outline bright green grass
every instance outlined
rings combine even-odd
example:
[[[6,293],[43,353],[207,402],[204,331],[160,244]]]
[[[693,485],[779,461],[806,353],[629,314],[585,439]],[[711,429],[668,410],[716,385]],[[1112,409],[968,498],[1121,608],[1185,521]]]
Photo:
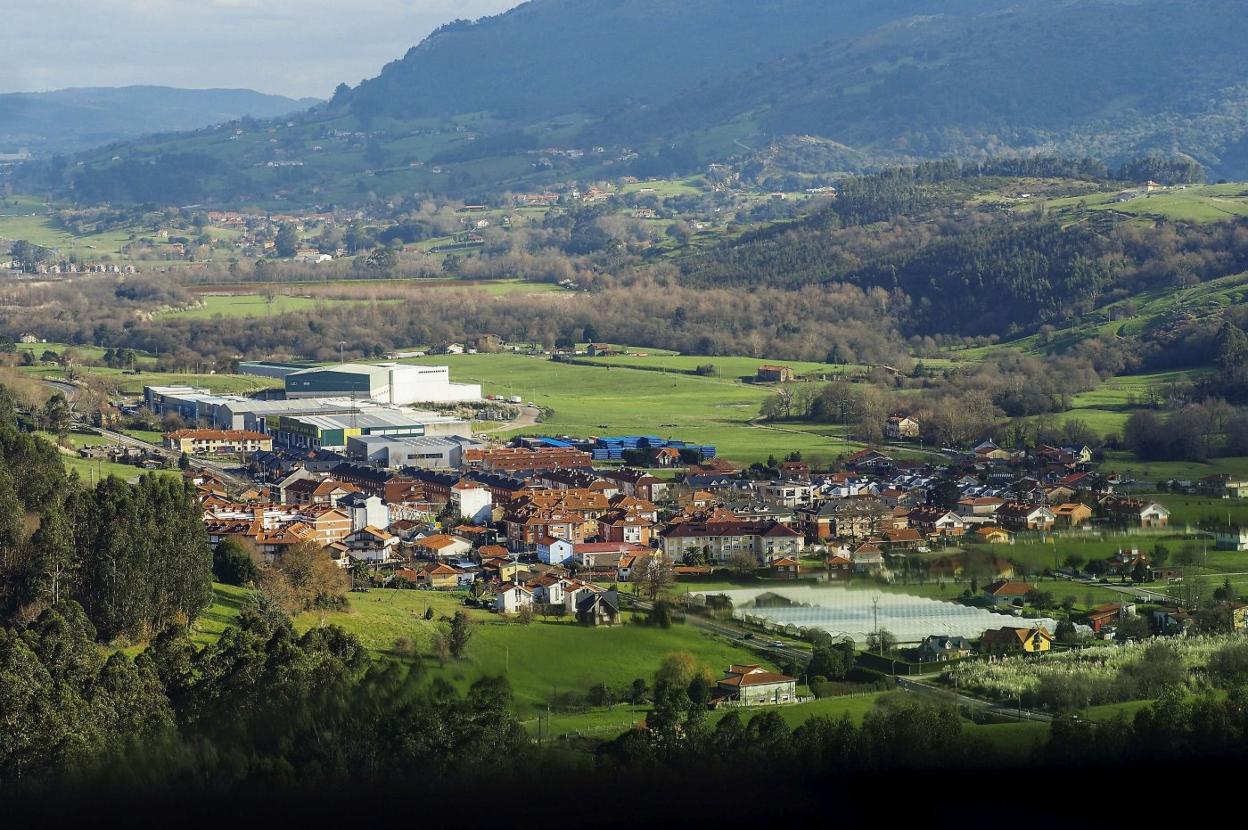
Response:
[[[212,584],[213,602],[197,619],[191,629],[191,639],[199,648],[217,641],[224,630],[235,622],[240,613],[249,593],[249,589],[217,583]]]
[[[1146,482],[1158,482],[1172,480],[1186,480],[1195,481],[1210,475],[1226,473],[1235,476],[1248,476],[1248,457],[1233,457],[1213,459],[1208,462],[1167,462],[1139,461],[1127,452],[1107,452],[1105,461],[1100,465],[1103,471],[1117,471],[1126,478]]]
[[[563,690],[586,692],[599,682],[622,689],[639,677],[650,683],[663,657],[674,652],[690,652],[717,673],[732,662],[763,663],[754,653],[684,624],[667,629],[653,629],[629,623],[612,628],[587,629],[572,622],[535,622],[528,626],[507,622],[495,614],[466,608],[477,623],[465,659],[440,668],[430,655],[434,622],[423,620],[426,608],[433,607],[436,620],[463,608],[460,595],[420,591],[373,590],[367,593],[350,595],[350,608],[344,612],[311,612],[296,617],[296,627],[302,631],[322,623],[338,625],[359,637],[369,649],[379,654],[391,653],[396,639],[407,638],[424,656],[432,672],[462,687],[483,676],[504,675],[510,680],[520,710],[544,710],[552,695]]]
[[[156,472],[162,475],[177,475],[177,471],[161,470],[149,471],[127,464],[120,464],[100,459],[88,459],[62,452],[61,459],[66,472],[76,472],[81,480],[88,483],[93,483],[110,476],[115,476],[129,482],[133,482],[146,472]],[[75,449],[82,447],[109,444],[109,440],[99,436],[72,433],[66,437],[66,443]],[[40,434],[48,441],[57,443],[51,435]]]
[[[226,317],[262,317],[294,312],[313,311],[319,308],[342,304],[357,304],[371,302],[366,300],[361,301],[275,295],[272,301],[260,294],[240,294],[236,295],[201,295],[199,299],[202,305],[191,308],[164,312],[164,316],[192,319],[210,319],[218,315]],[[381,302],[395,302],[385,300]]]
[[[1071,214],[1081,201],[1090,211],[1108,211],[1141,218],[1165,217],[1172,219],[1199,222],[1223,221],[1239,216],[1248,216],[1248,185],[1241,183],[1188,187],[1182,190],[1169,190],[1120,202],[1114,201],[1121,190],[1048,201],[1049,210]]]
[[[46,248],[57,250],[64,255],[77,255],[88,261],[97,260],[104,256],[116,257],[121,255],[121,249],[129,240],[130,232],[126,230],[114,230],[99,234],[77,236],[57,227],[51,217],[46,215],[46,208],[25,204],[17,208],[0,207],[0,239],[13,241],[24,240]]]
[[[141,395],[144,386],[172,386],[183,385],[206,389],[219,394],[247,394],[270,388],[278,388],[283,384],[279,379],[229,374],[200,374],[166,373],[142,371],[136,374],[125,373],[121,370],[104,367],[76,367],[79,375],[94,375],[102,378],[117,388],[124,395]],[[30,367],[30,373],[42,377],[64,377],[63,371],[50,367]]]
[[[723,457],[740,462],[764,461],[770,454],[780,458],[792,450],[833,459],[857,448],[836,436],[814,431],[783,431],[750,426],[771,390],[725,379],[663,374],[642,370],[569,365],[535,357],[507,354],[489,355],[435,356],[406,362],[449,365],[457,381],[483,383],[486,394],[515,395],[554,411],[553,417],[529,431],[535,434],[605,435],[648,434],[667,436],[716,446]]]
[[[609,709],[601,709],[575,714],[553,714],[548,717],[543,713],[536,713],[522,722],[532,735],[538,735],[540,715],[540,729],[545,737],[582,736],[609,738],[622,733],[645,720],[647,707],[621,704]],[[825,698],[803,704],[716,711],[710,714],[708,720],[713,726],[731,711],[736,711],[743,721],[747,722],[751,717],[766,711],[777,711],[792,728],[816,717],[829,717],[835,720],[847,715],[856,725],[885,698],[897,694],[877,692],[859,695]]]
[[[674,196],[687,195],[695,195],[702,192],[703,180],[696,178],[687,179],[648,181],[627,184],[620,188],[620,192],[624,194],[632,193],[643,197],[649,195],[662,199]]]
[[[753,378],[760,366],[771,364],[783,365],[792,368],[798,375],[813,374],[825,374],[833,376],[852,375],[862,372],[866,367],[847,365],[837,365],[800,361],[774,361],[763,358],[686,356],[654,353],[647,349],[635,347],[625,347],[630,351],[644,352],[646,356],[633,356],[587,357],[586,360],[605,365],[692,372],[701,366],[709,364],[716,368],[716,377],[730,379],[746,377]]]
[[[1172,526],[1182,527],[1187,525],[1194,526],[1199,523],[1211,519],[1223,524],[1243,525],[1248,523],[1248,500],[1228,499],[1218,499],[1196,496],[1159,495],[1155,498],[1171,511],[1170,522]]]

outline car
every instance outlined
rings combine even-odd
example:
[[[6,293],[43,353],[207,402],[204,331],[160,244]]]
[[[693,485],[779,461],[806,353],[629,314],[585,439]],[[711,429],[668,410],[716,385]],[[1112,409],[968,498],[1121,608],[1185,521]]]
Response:
[[[786,644],[782,641],[774,640],[770,642],[771,647],[783,648]]]

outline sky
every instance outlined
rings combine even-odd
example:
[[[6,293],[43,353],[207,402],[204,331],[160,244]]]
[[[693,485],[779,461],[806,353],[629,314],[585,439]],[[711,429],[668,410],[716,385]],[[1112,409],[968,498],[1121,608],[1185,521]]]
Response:
[[[403,54],[436,27],[457,18],[473,19],[518,5],[520,0],[0,0],[0,92],[43,91],[68,87],[146,84],[198,88],[244,88],[296,97],[328,98],[340,81],[354,86]]]

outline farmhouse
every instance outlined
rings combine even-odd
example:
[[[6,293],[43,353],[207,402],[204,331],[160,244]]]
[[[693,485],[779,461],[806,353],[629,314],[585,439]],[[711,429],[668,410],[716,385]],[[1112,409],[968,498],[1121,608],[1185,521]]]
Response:
[[[984,588],[984,597],[998,603],[1011,603],[1017,600],[1021,601],[1025,595],[1035,589],[1031,583],[1005,580],[997,580]]]
[[[796,678],[768,671],[757,665],[732,665],[725,672],[725,678],[719,679],[714,702],[740,706],[751,706],[796,703]]]
[[[784,383],[793,382],[795,378],[795,374],[792,368],[786,366],[776,365],[763,365],[758,368],[756,374],[755,381],[759,383]]]
[[[885,436],[892,440],[907,440],[920,438],[921,426],[918,420],[910,416],[899,414],[893,414],[887,420],[885,426]]]

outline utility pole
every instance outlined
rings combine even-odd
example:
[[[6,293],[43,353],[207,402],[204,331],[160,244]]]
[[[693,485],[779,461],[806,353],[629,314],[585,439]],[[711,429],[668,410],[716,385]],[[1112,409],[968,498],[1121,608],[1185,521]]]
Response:
[[[876,595],[873,599],[873,630],[877,640],[877,648],[881,657],[883,652],[883,645],[879,634],[878,617],[878,611],[879,595]]]

